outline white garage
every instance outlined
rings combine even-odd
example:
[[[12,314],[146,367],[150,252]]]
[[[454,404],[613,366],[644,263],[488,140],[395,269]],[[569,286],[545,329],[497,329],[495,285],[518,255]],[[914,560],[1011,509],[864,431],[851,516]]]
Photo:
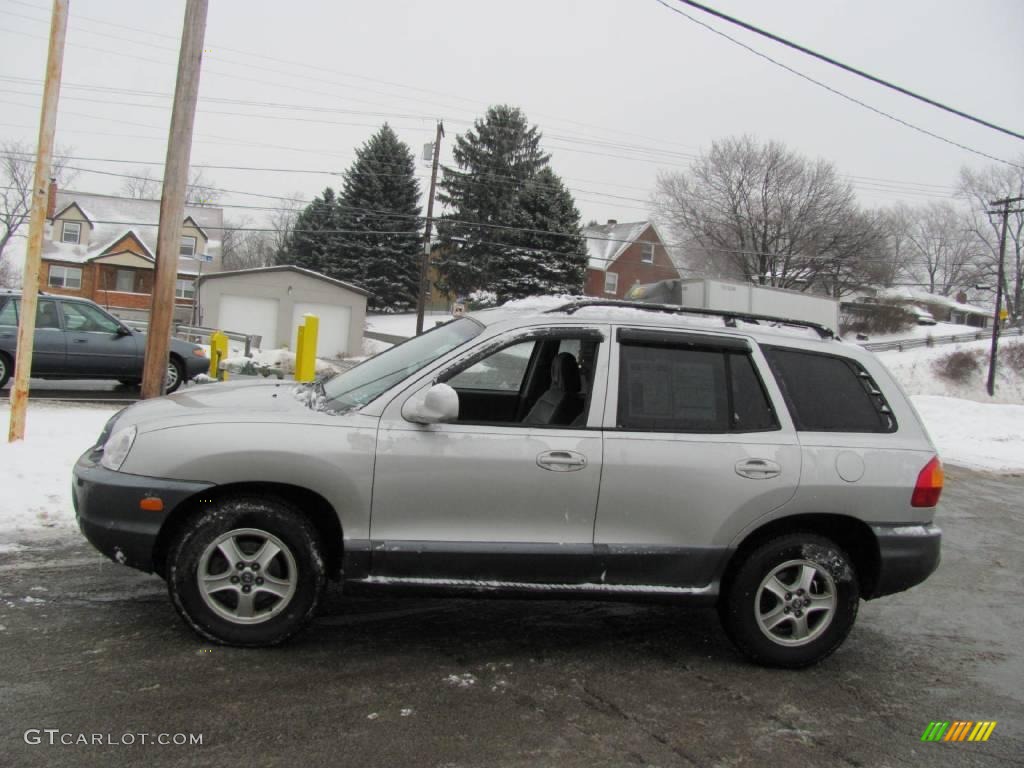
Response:
[[[362,355],[362,336],[365,319],[367,291],[358,286],[334,279],[299,267],[283,265],[271,267],[213,273],[200,277],[197,291],[201,317],[200,324],[229,331],[262,336],[261,348],[295,347],[297,328],[307,313],[319,316],[317,356],[327,360]]]

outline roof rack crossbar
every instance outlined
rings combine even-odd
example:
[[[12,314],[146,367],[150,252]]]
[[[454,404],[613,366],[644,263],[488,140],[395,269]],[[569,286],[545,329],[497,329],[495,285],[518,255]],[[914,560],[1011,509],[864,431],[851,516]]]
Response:
[[[677,305],[661,304],[632,301],[594,298],[574,300],[545,311],[547,313],[561,313],[572,314],[580,309],[593,306],[620,307],[676,314],[683,314],[724,318],[726,326],[738,320],[755,324],[766,323],[810,328],[818,333],[821,338],[826,339],[836,338],[834,332],[825,326],[811,321],[732,311],[685,307]]]

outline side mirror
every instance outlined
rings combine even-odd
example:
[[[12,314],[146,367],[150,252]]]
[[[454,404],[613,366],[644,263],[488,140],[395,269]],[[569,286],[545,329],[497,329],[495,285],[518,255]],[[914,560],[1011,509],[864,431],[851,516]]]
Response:
[[[459,410],[459,401],[457,392],[450,386],[442,383],[433,385],[426,389],[416,393],[403,404],[401,414],[408,421],[421,424],[432,424],[453,421],[458,418]]]
[[[132,335],[132,331],[125,326],[119,325],[115,333],[116,336],[121,337],[125,336]]]

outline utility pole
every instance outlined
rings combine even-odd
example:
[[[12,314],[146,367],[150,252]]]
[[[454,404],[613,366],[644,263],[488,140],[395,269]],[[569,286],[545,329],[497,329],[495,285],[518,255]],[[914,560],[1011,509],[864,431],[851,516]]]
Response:
[[[428,283],[430,259],[430,247],[433,219],[433,207],[440,152],[440,143],[444,133],[443,122],[439,120],[437,124],[435,142],[433,146],[433,152],[430,188],[427,203],[427,211],[425,227],[424,248],[421,264],[419,292],[417,306],[417,312],[416,335],[423,333],[424,317],[427,293],[429,287]]]
[[[183,216],[196,104],[198,95],[202,53],[209,0],[187,0],[186,5],[165,167],[160,211],[154,282],[141,391],[143,399],[161,396],[165,389],[180,247],[180,236]]]
[[[1004,276],[1004,266],[1008,219],[1011,203],[1024,202],[1024,196],[993,201],[988,204],[993,207],[1002,206],[1002,211],[988,211],[989,214],[1001,213],[1002,219],[997,272],[996,299],[993,320],[990,360],[987,383],[987,391],[990,396],[994,396],[997,360],[998,342],[1002,310],[1002,300]]]
[[[48,54],[33,183],[29,230],[24,269],[14,379],[10,395],[9,443],[24,438],[29,391],[29,380],[32,364],[41,255],[48,196],[48,188],[53,151],[65,39],[69,10],[69,0],[54,0],[52,11]]]

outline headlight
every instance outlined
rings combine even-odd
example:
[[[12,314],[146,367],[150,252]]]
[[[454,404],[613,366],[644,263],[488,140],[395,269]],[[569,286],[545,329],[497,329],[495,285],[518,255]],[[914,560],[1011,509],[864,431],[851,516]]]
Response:
[[[192,355],[197,357],[206,358],[207,356],[205,349],[201,347],[196,347],[192,349]]]
[[[129,453],[137,434],[137,429],[134,425],[126,428],[115,431],[105,443],[100,463],[104,467],[114,471],[118,471]]]

